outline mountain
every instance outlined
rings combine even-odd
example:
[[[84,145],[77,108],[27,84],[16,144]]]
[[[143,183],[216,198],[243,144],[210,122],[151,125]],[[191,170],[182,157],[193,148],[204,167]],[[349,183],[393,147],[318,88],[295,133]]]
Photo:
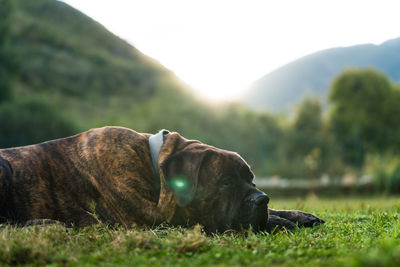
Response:
[[[141,108],[150,101],[156,101],[164,95],[170,96],[175,101],[195,101],[191,88],[179,80],[174,73],[163,66],[155,60],[143,54],[133,46],[107,30],[104,26],[60,0],[14,0],[13,5],[13,12],[11,24],[11,44],[18,67],[18,72],[14,79],[13,94],[15,99],[32,98],[40,98],[41,102],[50,102],[67,117],[79,124],[82,130],[92,127],[114,124],[124,125],[133,128],[132,123],[136,110]],[[159,126],[155,125],[149,130],[157,130]]]
[[[118,94],[126,94],[135,96],[136,100],[142,100],[154,93],[157,84],[161,78],[174,79],[172,73],[156,62],[143,54],[126,42],[111,33],[100,24],[75,9],[60,1],[50,0],[17,0],[15,4],[15,14],[12,28],[13,36],[13,46],[19,55],[20,67],[20,82],[36,92],[59,93],[67,96],[88,97],[99,94],[106,96]]]
[[[288,112],[292,106],[297,103],[305,96],[309,94],[319,96],[326,104],[326,99],[332,79],[346,68],[353,67],[372,67],[384,73],[392,80],[396,82],[400,82],[400,38],[386,41],[380,45],[367,44],[348,47],[336,48],[325,50],[309,55],[283,66],[261,78],[252,84],[242,97],[243,101],[250,107],[258,109],[262,109],[279,112]]]

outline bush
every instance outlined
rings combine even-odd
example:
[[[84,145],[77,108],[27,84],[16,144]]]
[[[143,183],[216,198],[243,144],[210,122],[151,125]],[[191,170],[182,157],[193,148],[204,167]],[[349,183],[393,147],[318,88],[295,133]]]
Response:
[[[400,157],[396,156],[387,155],[383,156],[369,156],[365,165],[365,172],[373,175],[374,181],[379,190],[391,194],[396,193],[400,193]]]
[[[78,132],[78,128],[71,120],[66,117],[53,105],[43,98],[24,98],[26,99],[13,101],[0,105],[0,148],[25,145],[37,143],[52,139],[68,136]]]

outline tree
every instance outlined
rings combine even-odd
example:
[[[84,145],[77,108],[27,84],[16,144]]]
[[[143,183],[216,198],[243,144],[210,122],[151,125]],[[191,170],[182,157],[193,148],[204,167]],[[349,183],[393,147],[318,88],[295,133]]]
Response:
[[[321,130],[323,122],[322,121],[322,110],[320,100],[317,98],[307,97],[299,104],[298,109],[294,123],[294,130],[300,132],[304,132],[307,134],[311,134],[316,133]]]
[[[302,176],[307,176],[315,178],[316,176],[320,175],[321,164],[321,159],[323,152],[323,125],[321,104],[318,98],[307,97],[299,104],[290,134],[288,138],[289,152],[288,156],[299,161],[299,166],[303,166],[303,171]]]
[[[5,101],[11,98],[11,79],[10,77],[13,71],[12,70],[15,66],[14,58],[12,55],[10,43],[11,29],[10,31],[11,20],[11,16],[13,9],[13,1],[7,0],[0,0],[0,103]]]
[[[332,105],[330,117],[333,130],[337,139],[343,148],[344,158],[347,162],[356,166],[361,167],[366,153],[375,152],[382,152],[388,149],[391,145],[390,138],[395,117],[395,110],[398,103],[394,102],[393,98],[397,96],[390,82],[385,75],[369,68],[370,69],[351,69],[347,70],[337,77],[333,82],[329,98]]]
[[[53,139],[69,136],[75,134],[80,130],[76,123],[65,115],[54,105],[44,98],[33,97],[35,98],[28,98],[18,99],[4,103],[0,107],[0,148],[27,145],[41,142]]]
[[[310,153],[310,151],[320,146],[321,140],[321,133],[323,124],[322,119],[322,110],[320,102],[318,98],[312,98],[308,97],[301,102],[298,107],[296,116],[293,123],[292,136],[290,141],[291,145],[291,152],[295,154],[302,155],[306,155]]]

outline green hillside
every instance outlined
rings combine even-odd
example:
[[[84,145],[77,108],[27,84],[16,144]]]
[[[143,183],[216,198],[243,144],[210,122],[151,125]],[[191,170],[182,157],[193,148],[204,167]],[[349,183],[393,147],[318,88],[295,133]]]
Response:
[[[297,103],[307,95],[314,95],[320,97],[325,103],[332,79],[346,68],[353,67],[372,67],[384,73],[392,80],[396,82],[400,82],[400,38],[397,39],[390,40],[380,45],[374,45],[370,44],[324,50],[304,57],[286,65],[264,76],[254,83],[245,93],[243,97],[244,101],[249,107],[274,111],[287,112]]]
[[[135,118],[136,112],[142,112],[143,119],[151,114],[142,111],[146,106],[158,101],[163,105],[167,106],[173,104],[180,100],[195,105],[201,105],[193,96],[187,85],[180,82],[174,74],[154,60],[144,55],[135,48],[110,32],[100,24],[75,9],[60,1],[50,0],[15,0],[12,24],[12,47],[14,48],[19,67],[17,78],[14,84],[13,92],[14,98],[19,100],[28,97],[38,98],[43,102],[49,102],[78,125],[79,130],[85,130],[92,127],[114,124],[122,125],[144,131],[154,131],[163,126],[155,125],[144,129],[140,127],[141,118]],[[160,101],[166,96],[170,97],[170,103],[168,99]],[[133,123],[138,122],[139,126]]]
[[[107,31],[104,27],[78,11],[60,1],[44,0],[33,1],[21,0],[16,2],[16,10],[12,29],[13,35],[12,43],[17,50],[21,67],[20,72],[20,85],[17,94],[28,93],[43,93],[84,100],[88,99],[94,104],[101,103],[105,109],[114,96],[118,96],[123,98],[128,97],[131,104],[148,99],[154,95],[162,82],[175,82],[173,75],[159,64],[144,55],[124,41]],[[176,88],[182,88],[183,86],[176,84]]]

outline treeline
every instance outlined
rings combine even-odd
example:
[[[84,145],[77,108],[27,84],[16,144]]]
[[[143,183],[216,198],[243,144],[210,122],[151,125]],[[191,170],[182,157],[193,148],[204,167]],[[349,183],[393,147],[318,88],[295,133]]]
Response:
[[[329,122],[336,141],[341,149],[340,154],[343,161],[346,165],[355,168],[361,173],[373,176],[376,187],[389,193],[400,193],[400,85],[391,83],[385,75],[372,69],[357,70],[353,69],[345,72],[335,79],[331,88],[330,97],[331,106]]]
[[[308,97],[299,104],[293,116],[287,116],[254,112],[238,104],[209,105],[198,100],[189,93],[174,89],[173,84],[159,89],[151,99],[132,106],[117,97],[106,105],[94,108],[78,99],[66,98],[68,105],[61,105],[58,100],[44,95],[24,97],[17,96],[12,100],[0,103],[0,147],[24,145],[70,135],[94,127],[106,125],[121,125],[143,132],[153,133],[163,128],[177,131],[188,138],[193,138],[218,147],[239,152],[252,166],[258,176],[271,176],[276,175],[289,178],[318,178],[322,175],[338,176],[350,171],[361,172],[373,162],[377,163],[376,155],[393,155],[393,159],[399,154],[400,126],[400,91],[397,86],[390,83],[385,76],[371,69],[346,71],[335,79],[330,93],[330,107],[325,113],[318,98]],[[97,114],[98,109],[103,110]]]
[[[288,178],[318,178],[325,174],[336,177],[352,171],[360,175],[364,173],[375,173],[382,187],[394,187],[400,172],[398,160],[400,136],[400,89],[382,74],[370,69],[351,69],[340,74],[332,84],[328,110],[324,110],[319,99],[309,96],[299,103],[294,113],[287,116],[253,111],[239,104],[208,104],[199,99],[169,71],[142,55],[123,41],[106,31],[103,27],[61,2],[49,0],[23,1],[0,0],[0,111],[0,147],[20,146],[71,135],[95,127],[107,125],[120,125],[142,132],[154,133],[163,128],[179,132],[186,137],[240,153],[251,165],[256,174],[263,177],[277,175]]]

